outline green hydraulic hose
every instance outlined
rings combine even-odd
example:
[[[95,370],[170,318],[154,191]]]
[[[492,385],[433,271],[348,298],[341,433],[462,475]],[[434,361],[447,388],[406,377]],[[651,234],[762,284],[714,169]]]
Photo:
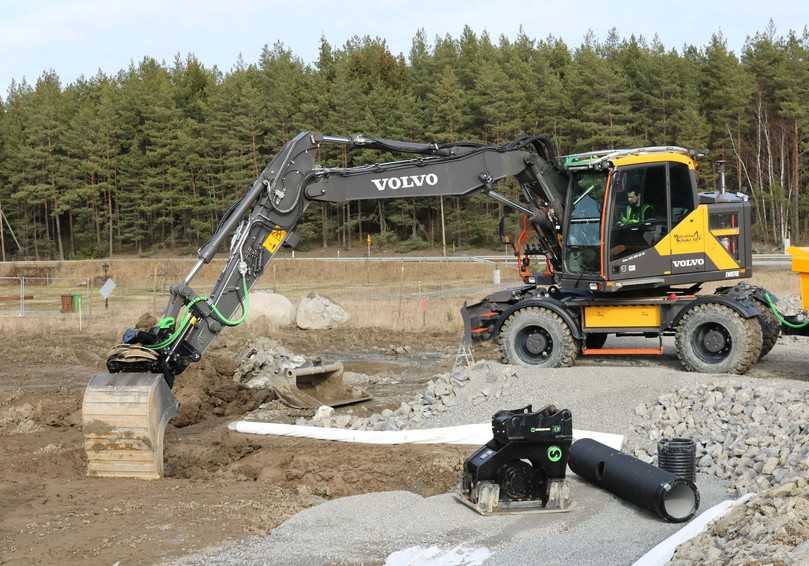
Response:
[[[192,306],[198,302],[205,300],[205,297],[196,297],[185,307],[186,311],[179,325],[172,334],[162,341],[156,344],[148,345],[144,345],[147,349],[158,350],[170,345],[184,332],[190,322],[191,316],[190,310]],[[161,319],[160,323],[163,323],[164,319]]]
[[[147,349],[158,350],[164,348],[172,344],[186,329],[189,324],[192,317],[190,310],[192,306],[198,302],[206,301],[207,297],[200,296],[195,298],[187,305],[185,314],[182,318],[180,325],[164,340],[156,344],[148,345],[144,345]],[[249,310],[249,297],[245,275],[242,275],[242,287],[243,293],[241,302],[242,312],[241,316],[235,320],[231,320],[225,317],[214,304],[209,305],[212,311],[223,325],[232,327],[240,325],[246,320]]]
[[[232,327],[242,324],[247,318],[249,307],[249,297],[246,280],[246,277],[243,273],[242,278],[243,285],[242,287],[243,293],[241,303],[242,314],[239,319],[233,320],[227,319],[218,309],[214,304],[210,305],[211,309],[223,325]]]
[[[767,301],[768,305],[776,318],[781,325],[793,329],[801,329],[809,326],[809,319],[801,323],[794,323],[787,321],[777,308],[772,298],[769,293],[765,292],[764,295]]]

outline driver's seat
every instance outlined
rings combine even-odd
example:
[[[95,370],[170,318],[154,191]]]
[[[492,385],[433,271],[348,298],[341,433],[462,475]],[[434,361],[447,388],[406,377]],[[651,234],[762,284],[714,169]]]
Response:
[[[646,242],[649,248],[655,245],[663,238],[667,231],[667,226],[664,224],[655,224],[648,227],[643,233],[643,238]]]

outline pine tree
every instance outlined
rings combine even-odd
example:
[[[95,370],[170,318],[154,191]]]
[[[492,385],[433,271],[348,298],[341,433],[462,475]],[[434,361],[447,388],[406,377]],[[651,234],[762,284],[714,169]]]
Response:
[[[625,76],[615,63],[599,57],[597,53],[598,44],[586,42],[576,53],[569,71],[566,75],[566,89],[570,93],[571,109],[568,130],[574,150],[582,151],[633,146],[636,141],[631,132],[633,120]]]

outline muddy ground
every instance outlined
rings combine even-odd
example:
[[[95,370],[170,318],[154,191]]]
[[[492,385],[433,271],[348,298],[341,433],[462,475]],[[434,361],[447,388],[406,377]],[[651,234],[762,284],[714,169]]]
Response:
[[[80,405],[84,386],[91,375],[102,370],[105,353],[115,341],[114,334],[5,339],[0,350],[0,564],[147,564],[256,533],[265,533],[296,512],[326,499],[367,492],[403,489],[426,495],[444,492],[454,484],[464,456],[464,449],[440,447],[367,447],[294,439],[250,438],[228,432],[225,425],[260,404],[264,395],[241,391],[232,383],[233,359],[256,329],[225,336],[202,362],[181,375],[175,390],[183,411],[166,433],[166,460],[169,478],[163,481],[87,479],[80,426]],[[348,370],[387,376],[385,383],[370,386],[376,400],[362,411],[397,408],[400,397],[418,389],[425,380],[451,366],[457,342],[456,335],[365,330],[361,337],[351,332],[273,332],[289,348],[304,355],[343,360]],[[411,351],[395,354],[392,348],[404,346]]]
[[[269,334],[293,351],[311,357],[343,361],[347,370],[386,377],[368,386],[375,399],[366,406],[352,409],[361,413],[396,407],[436,374],[451,369],[460,337],[455,333],[403,332],[371,328],[325,331],[272,331],[250,324],[221,337],[203,361],[179,376],[175,391],[183,410],[168,429],[166,443],[167,480],[153,481],[86,479],[80,422],[80,405],[84,386],[91,375],[102,370],[106,352],[117,339],[113,333],[5,337],[0,343],[0,564],[150,564],[270,530],[298,511],[327,499],[374,491],[405,490],[426,496],[445,492],[454,485],[469,447],[421,446],[379,447],[231,434],[225,426],[264,402],[266,394],[245,392],[233,384],[234,359],[254,335]],[[754,377],[780,376],[806,379],[802,356],[785,356],[776,351],[749,372]],[[661,359],[579,359],[580,365],[659,365],[679,367],[672,353]],[[497,358],[493,346],[475,348],[477,358]]]

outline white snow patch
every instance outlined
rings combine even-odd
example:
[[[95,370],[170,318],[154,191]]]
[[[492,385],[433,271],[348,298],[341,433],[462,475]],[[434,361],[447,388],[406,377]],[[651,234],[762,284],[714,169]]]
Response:
[[[389,555],[383,566],[475,566],[479,565],[492,556],[492,552],[486,547],[471,547],[461,544],[449,549],[443,549],[437,546],[424,547],[416,546],[397,551]]]

